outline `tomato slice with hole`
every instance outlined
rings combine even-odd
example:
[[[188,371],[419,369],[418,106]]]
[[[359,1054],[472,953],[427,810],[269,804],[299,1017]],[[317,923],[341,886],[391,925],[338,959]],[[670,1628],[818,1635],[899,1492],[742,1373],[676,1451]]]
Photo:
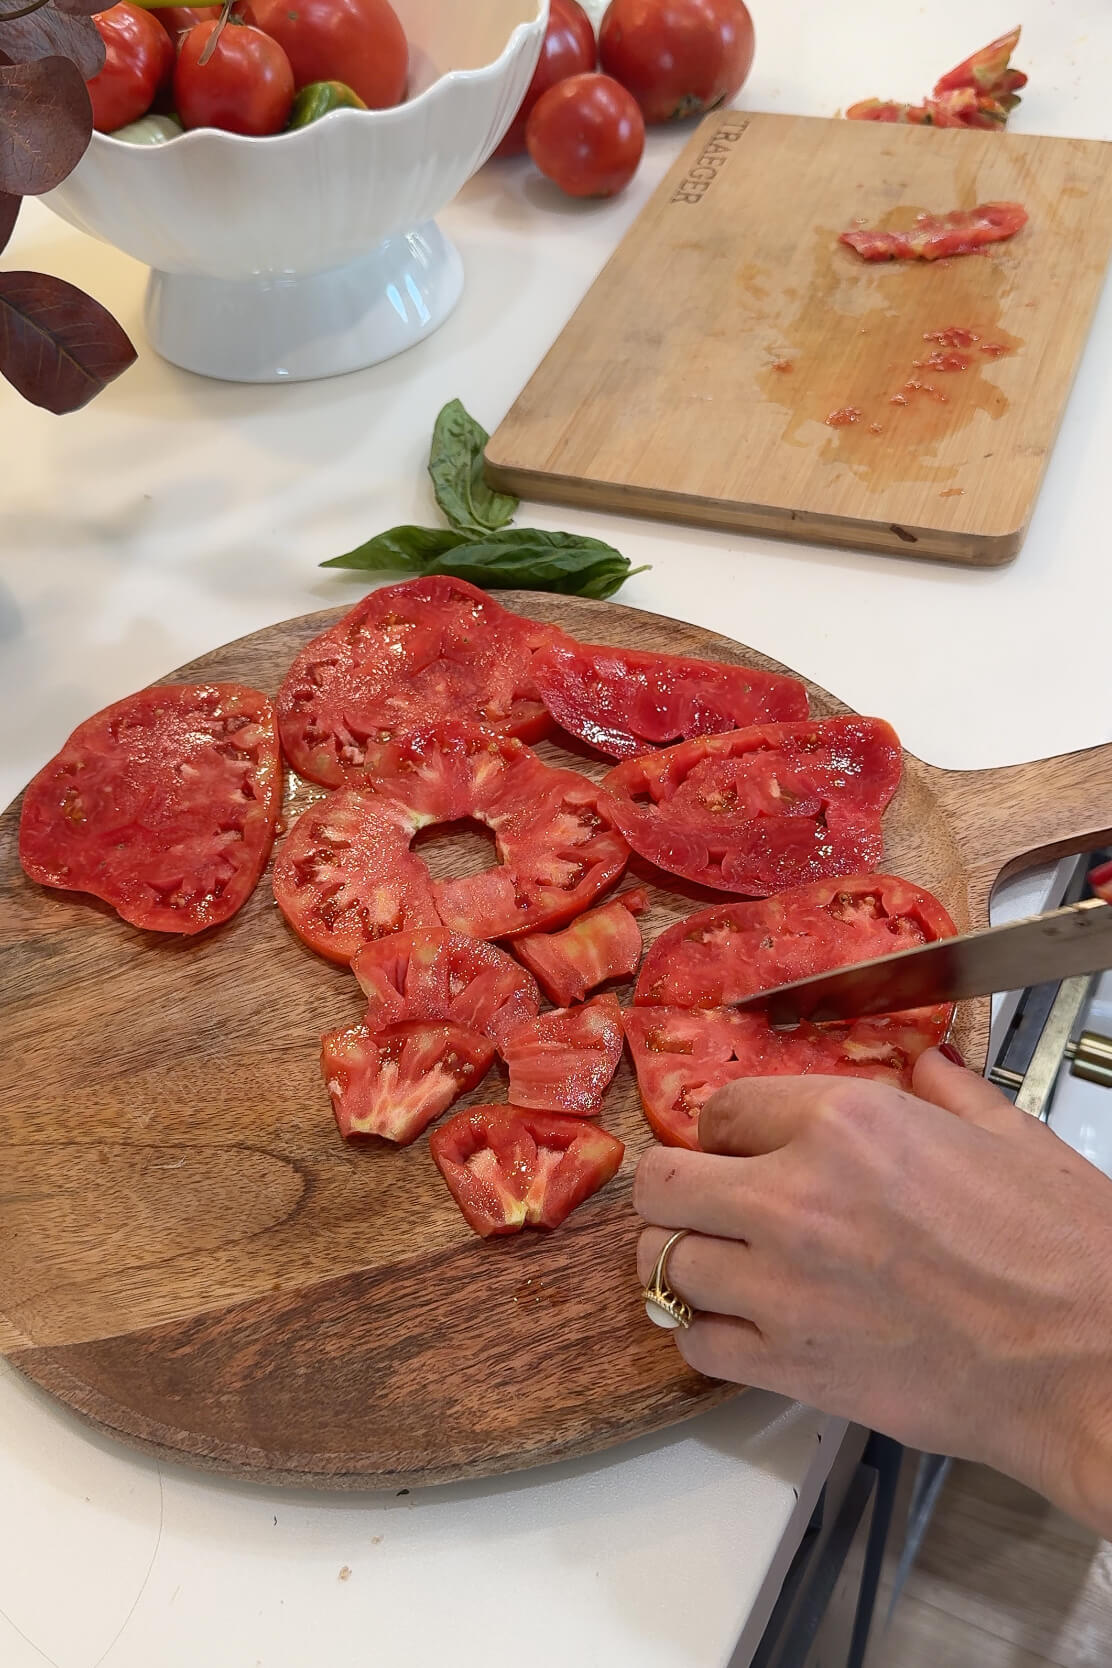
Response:
[[[694,740],[618,765],[604,778],[618,826],[635,851],[665,870],[709,886],[756,897],[825,877],[872,868],[882,853],[881,815],[899,784],[902,762],[899,739],[884,721],[854,716],[759,727]]]
[[[577,1118],[520,1109],[509,1105],[485,1105],[460,1112],[432,1133],[429,1149],[470,1228],[483,1237],[516,1233],[526,1226],[554,1229],[580,1204],[615,1176],[624,1154],[623,1143],[598,1126]]]
[[[840,234],[839,241],[849,246],[866,261],[882,261],[898,259],[921,259],[929,261],[972,253],[991,243],[1009,239],[1026,224],[1028,216],[1021,204],[1009,202],[985,203],[971,210],[954,211],[945,215],[920,214],[909,229],[889,230],[854,227]]]
[[[624,1045],[621,1012],[616,996],[607,994],[570,1009],[553,1009],[521,1024],[510,1035],[502,1050],[509,1069],[509,1095],[513,1106],[565,1112],[579,1116],[592,1116],[600,1110],[603,1096],[617,1068]]]
[[[533,976],[496,945],[442,929],[391,934],[362,949],[351,966],[368,1000],[367,1024],[375,1030],[405,1021],[449,1021],[481,1033],[502,1050],[506,1037],[524,1022],[536,1017],[540,996]]]
[[[386,740],[416,725],[440,717],[463,717],[498,732],[535,740],[551,726],[532,679],[532,653],[552,636],[552,628],[509,612],[489,595],[465,581],[435,575],[377,589],[297,655],[276,698],[282,743],[289,761],[302,776],[331,788],[364,775],[368,742]]]
[[[484,1076],[494,1056],[493,1044],[479,1033],[455,1023],[404,1023],[375,1033],[365,1024],[347,1026],[326,1033],[321,1040],[321,1066],[338,1127],[343,1137],[378,1135],[400,1146],[412,1143],[430,1123]]]
[[[533,672],[539,692],[550,713],[563,728],[613,758],[634,757],[680,739],[725,732],[764,722],[800,720],[808,716],[808,698],[802,682],[789,676],[708,661],[577,642],[568,638],[554,640],[533,658]]]
[[[557,932],[525,935],[514,940],[514,952],[533,974],[547,997],[560,1008],[582,1000],[590,990],[609,980],[627,977],[636,971],[642,953],[642,936],[634,917],[644,912],[649,902],[645,889],[635,886],[603,906],[580,915],[570,926]]]
[[[698,1150],[698,1116],[712,1092],[740,1078],[811,1074],[866,1077],[909,1090],[914,1062],[925,1049],[943,1040],[950,1009],[933,1009],[821,1027],[804,1023],[791,1032],[774,1030],[761,1012],[646,1006],[627,1010],[622,1014],[646,1118],[660,1142]]]
[[[758,901],[725,903],[696,912],[664,931],[647,950],[635,992],[634,1003],[712,1008],[857,961],[867,960],[954,935],[957,928],[943,905],[929,892],[893,875],[868,873],[815,883]]]
[[[360,786],[342,789],[305,811],[290,830],[274,865],[275,894],[286,918],[311,947],[334,960],[351,961],[364,944],[394,931],[437,925],[477,938],[501,938],[567,922],[619,879],[628,858],[628,846],[617,829],[606,793],[577,772],[549,767],[519,741],[466,723],[446,721],[366,749],[368,775]],[[493,830],[499,862],[477,875],[435,881],[409,844],[416,830],[471,817]]]
[[[146,689],[109,706],[77,727],[58,754],[35,777],[24,794],[19,833],[20,860],[28,877],[42,885],[91,894],[109,904],[125,921],[148,930],[191,935],[229,919],[250,896],[268,860],[279,812],[282,780],[275,714],[265,694],[237,684],[182,684]]]

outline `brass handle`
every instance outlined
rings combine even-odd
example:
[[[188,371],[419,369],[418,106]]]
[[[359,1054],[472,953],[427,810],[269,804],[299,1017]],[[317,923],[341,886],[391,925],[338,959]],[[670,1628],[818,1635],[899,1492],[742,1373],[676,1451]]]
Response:
[[[1071,1062],[1070,1069],[1071,1075],[1106,1088],[1112,1088],[1112,1037],[1084,1030],[1075,1041],[1068,1043],[1065,1052]]]

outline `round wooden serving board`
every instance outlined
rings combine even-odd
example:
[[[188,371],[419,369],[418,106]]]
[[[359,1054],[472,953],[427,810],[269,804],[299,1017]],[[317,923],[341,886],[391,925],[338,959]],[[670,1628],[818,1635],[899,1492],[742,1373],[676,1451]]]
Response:
[[[682,1419],[735,1392],[689,1372],[666,1335],[645,1322],[634,1271],[633,1169],[650,1139],[627,1062],[606,1097],[602,1122],[628,1144],[622,1173],[556,1232],[483,1243],[468,1231],[421,1141],[403,1151],[340,1141],[318,1071],[318,1034],[362,1012],[352,975],[313,956],[286,928],[265,881],[228,925],[193,940],[139,933],[90,900],[33,886],[18,866],[18,803],[0,819],[0,1354],[99,1427],[159,1454],[273,1481],[353,1487],[414,1485],[498,1473],[597,1450]],[[936,891],[963,927],[984,924],[995,878],[1041,855],[1095,847],[1112,834],[1112,745],[1032,765],[978,773],[946,773],[906,756],[904,781],[886,819],[887,867]],[[714,634],[612,604],[512,592],[507,606],[559,623],[580,638],[783,668]],[[340,616],[339,609],[274,627],[206,655],[174,679],[238,680],[275,693],[295,652]],[[645,939],[694,908],[722,898],[633,866],[654,888]],[[973,1064],[984,1062],[989,1004],[980,1001],[959,1014],[955,1036]],[[476,856],[462,834],[425,850],[440,873]],[[542,742],[541,756],[599,775],[603,761]],[[286,819],[318,791],[290,778]],[[502,1099],[505,1085],[493,1071],[473,1099]],[[848,710],[812,686],[816,714]]]

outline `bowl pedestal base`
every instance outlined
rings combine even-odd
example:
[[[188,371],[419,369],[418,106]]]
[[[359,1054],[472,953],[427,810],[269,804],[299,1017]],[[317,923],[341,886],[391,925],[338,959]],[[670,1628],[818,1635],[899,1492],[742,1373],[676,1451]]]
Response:
[[[227,279],[151,270],[144,314],[149,341],[161,356],[184,369],[221,380],[256,383],[318,379],[365,368],[400,353],[436,330],[452,312],[463,290],[463,266],[454,246],[431,220],[412,231],[396,234],[346,266],[308,275],[269,273],[243,279]]]

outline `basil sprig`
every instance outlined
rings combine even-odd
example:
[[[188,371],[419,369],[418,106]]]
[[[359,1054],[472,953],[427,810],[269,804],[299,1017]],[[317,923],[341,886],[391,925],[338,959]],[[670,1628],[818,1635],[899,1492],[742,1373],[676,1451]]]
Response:
[[[489,436],[456,399],[444,407],[436,421],[428,466],[437,502],[451,526],[441,529],[404,525],[389,529],[348,552],[320,564],[324,567],[421,575],[440,573],[463,579],[485,589],[514,588],[542,590],[604,599],[613,595],[631,573],[644,571],[603,541],[576,534],[508,526],[519,500],[490,489],[483,476],[483,452]]]

